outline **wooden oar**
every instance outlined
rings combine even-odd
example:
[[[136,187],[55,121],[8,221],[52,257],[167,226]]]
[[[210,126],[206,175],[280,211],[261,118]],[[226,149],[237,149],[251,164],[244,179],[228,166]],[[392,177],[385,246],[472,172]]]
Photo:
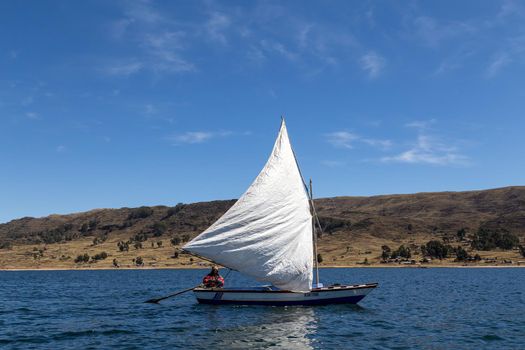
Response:
[[[161,298],[151,299],[144,302],[147,303],[157,303],[165,299],[166,299],[182,294],[192,290],[200,286],[201,286],[201,284],[197,285],[197,286],[180,291]]]

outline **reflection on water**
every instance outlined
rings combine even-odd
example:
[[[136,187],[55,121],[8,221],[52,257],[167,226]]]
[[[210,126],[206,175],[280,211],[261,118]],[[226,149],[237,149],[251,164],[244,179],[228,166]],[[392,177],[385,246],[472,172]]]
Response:
[[[238,349],[275,347],[289,349],[313,349],[313,341],[315,341],[315,336],[317,325],[314,308],[306,307],[292,307],[288,308],[278,307],[258,307],[255,313],[256,317],[243,317],[243,320],[237,320],[234,326],[222,328],[222,318],[221,314],[224,310],[219,307],[210,306],[206,307],[214,310],[209,310],[209,315],[210,325],[219,333],[216,345],[222,348]],[[247,307],[233,307],[244,313],[248,311]]]

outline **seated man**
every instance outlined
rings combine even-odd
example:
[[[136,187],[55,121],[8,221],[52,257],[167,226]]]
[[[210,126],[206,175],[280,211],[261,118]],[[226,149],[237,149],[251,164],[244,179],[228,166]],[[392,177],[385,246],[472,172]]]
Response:
[[[203,285],[207,288],[222,288],[224,285],[224,279],[219,273],[219,269],[215,266],[213,266],[210,273],[204,277],[203,281]]]

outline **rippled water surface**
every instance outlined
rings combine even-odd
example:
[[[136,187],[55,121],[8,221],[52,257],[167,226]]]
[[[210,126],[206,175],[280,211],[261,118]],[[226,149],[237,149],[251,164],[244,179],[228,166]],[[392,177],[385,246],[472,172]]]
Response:
[[[199,270],[50,271],[20,272],[0,272],[0,349],[53,349],[70,348],[93,349],[147,349],[182,348],[221,349],[240,348],[331,349],[335,348],[352,349],[525,349],[525,269],[424,269],[364,268],[359,269],[325,269],[321,271],[322,281],[326,283],[339,282],[355,283],[380,282],[380,287],[367,296],[359,305],[343,305],[304,307],[209,306],[197,304],[191,292],[163,302],[159,305],[142,303],[146,299],[163,295],[198,284],[205,271]],[[241,286],[247,283],[241,276],[232,274],[226,279],[229,285]]]

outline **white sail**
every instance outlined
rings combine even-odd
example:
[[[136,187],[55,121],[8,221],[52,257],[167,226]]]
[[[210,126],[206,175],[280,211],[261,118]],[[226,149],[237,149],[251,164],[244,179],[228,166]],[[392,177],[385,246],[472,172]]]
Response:
[[[288,136],[284,121],[283,121],[271,155],[265,166],[253,183],[237,202],[220,218],[205,231],[187,244],[183,248],[188,251],[210,259],[222,265],[236,270],[263,282],[268,282],[281,289],[295,291],[310,291],[312,286],[313,242],[311,216],[308,197]]]

